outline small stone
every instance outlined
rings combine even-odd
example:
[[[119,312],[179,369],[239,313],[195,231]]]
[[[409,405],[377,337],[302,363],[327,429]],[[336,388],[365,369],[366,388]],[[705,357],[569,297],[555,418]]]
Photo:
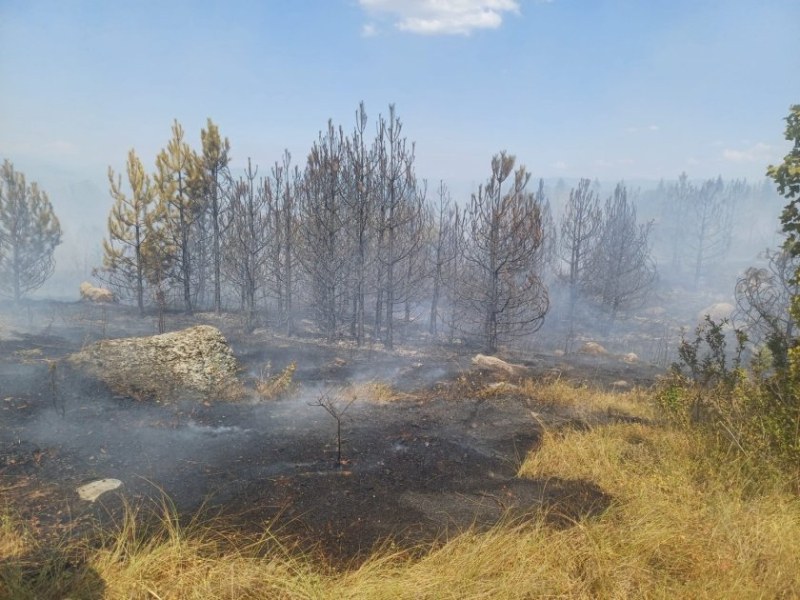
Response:
[[[121,480],[110,478],[106,478],[99,480],[93,481],[77,488],[77,492],[81,499],[86,501],[93,502],[97,500],[103,493],[119,488],[122,484]]]

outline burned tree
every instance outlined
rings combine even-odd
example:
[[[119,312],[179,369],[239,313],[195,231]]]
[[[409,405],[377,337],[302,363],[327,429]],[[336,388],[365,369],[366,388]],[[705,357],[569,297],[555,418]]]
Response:
[[[298,225],[297,216],[297,199],[302,189],[302,179],[299,169],[291,165],[291,154],[286,150],[280,163],[276,162],[271,170],[271,177],[267,182],[267,190],[270,235],[271,239],[270,256],[268,269],[271,292],[277,303],[279,320],[286,332],[291,333],[293,329],[292,318],[295,281],[295,268],[297,252],[296,246]]]
[[[402,123],[396,115],[394,105],[390,105],[388,120],[379,116],[376,144],[376,177],[377,213],[375,221],[377,245],[378,268],[376,286],[376,296],[375,335],[382,337],[385,347],[392,349],[394,342],[394,313],[396,305],[404,303],[402,291],[403,278],[409,271],[403,269],[403,265],[414,258],[414,254],[421,250],[420,241],[413,231],[422,229],[417,226],[423,214],[424,198],[417,193],[414,171],[414,145],[408,143],[406,138],[402,136]]]
[[[61,242],[61,227],[46,193],[40,189],[35,182],[28,185],[24,175],[14,170],[12,163],[5,159],[0,172],[0,292],[18,301],[27,293],[39,288],[54,272],[54,250]]]
[[[694,187],[689,195],[688,218],[689,233],[686,239],[686,248],[690,253],[694,271],[694,286],[698,286],[702,277],[713,265],[717,264],[726,256],[731,244],[734,212],[738,190],[741,185],[738,181],[727,185],[720,178],[705,181],[699,188]]]
[[[103,240],[103,268],[97,272],[98,276],[108,282],[117,293],[129,291],[133,292],[140,315],[144,316],[144,293],[146,277],[142,248],[150,231],[150,215],[155,195],[150,178],[134,150],[130,150],[126,167],[131,196],[126,195],[122,190],[121,176],[115,177],[113,169],[109,166],[108,175],[111,196],[115,201],[108,218],[108,238]]]
[[[665,249],[668,254],[672,269],[677,272],[681,270],[686,250],[686,241],[690,228],[689,220],[690,216],[689,209],[696,192],[695,187],[689,183],[687,174],[683,172],[675,183],[665,184],[661,182],[658,192],[662,199],[662,224],[660,228]]]
[[[575,311],[579,295],[592,260],[594,251],[600,237],[602,222],[602,212],[597,193],[591,189],[591,180],[582,178],[576,188],[572,188],[560,225],[560,236],[558,241],[557,254],[562,263],[558,276],[567,285],[569,293],[569,303],[568,312],[569,330],[566,342],[568,352],[574,335]]]
[[[437,191],[438,201],[431,211],[434,217],[434,238],[431,245],[432,279],[431,301],[429,323],[429,333],[436,337],[440,310],[439,305],[445,283],[448,266],[456,259],[454,250],[458,247],[452,243],[457,213],[452,207],[451,197],[448,188],[441,180]]]
[[[502,340],[531,333],[537,330],[542,324],[549,305],[547,291],[541,277],[541,248],[544,238],[541,206],[535,195],[525,190],[531,177],[522,165],[514,172],[515,157],[502,152],[492,158],[492,174],[486,184],[481,186],[473,196],[466,216],[468,236],[464,249],[465,272],[459,287],[459,299],[465,308],[467,321],[479,329],[486,352],[495,352]],[[514,174],[508,190],[503,187]]]
[[[248,166],[243,177],[232,187],[229,200],[229,209],[225,223],[226,229],[222,250],[227,278],[238,286],[248,331],[257,325],[257,295],[264,277],[267,250],[270,241],[268,207],[268,189],[263,182],[256,183],[257,172],[248,158]]]
[[[343,288],[346,281],[347,256],[345,228],[346,212],[342,197],[342,164],[344,156],[344,144],[342,131],[329,122],[327,130],[313,146],[307,162],[302,199],[299,206],[299,235],[302,241],[300,261],[308,278],[317,323],[329,339],[335,339],[340,321],[340,302],[344,292]]]
[[[345,196],[350,216],[350,234],[353,240],[353,249],[355,253],[352,279],[353,283],[352,315],[351,334],[359,346],[365,342],[365,311],[367,288],[367,276],[370,265],[370,246],[373,232],[374,192],[373,185],[375,162],[374,149],[370,149],[365,138],[367,117],[363,101],[356,113],[356,125],[351,136],[346,142],[346,147],[349,171],[349,193]]]
[[[609,325],[621,314],[619,313],[642,305],[656,280],[656,269],[650,253],[650,241],[651,223],[637,224],[636,207],[629,201],[626,187],[621,182],[616,187],[613,195],[607,200],[603,214],[602,228],[597,245],[587,266],[584,287],[587,294],[608,316]]]

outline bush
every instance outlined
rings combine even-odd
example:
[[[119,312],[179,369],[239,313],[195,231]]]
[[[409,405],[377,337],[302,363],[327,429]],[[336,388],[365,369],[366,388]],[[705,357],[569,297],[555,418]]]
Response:
[[[735,329],[726,333],[726,321],[715,322],[707,316],[705,322],[698,326],[692,340],[683,339],[679,348],[679,361],[673,364],[670,376],[656,389],[655,399],[662,416],[673,423],[702,429],[711,434],[726,451],[734,451],[753,461],[754,466],[776,465],[793,477],[800,477],[800,406],[797,401],[800,388],[800,360],[793,362],[789,371],[778,370],[769,373],[756,362],[750,370],[742,368],[742,355],[748,338],[743,332]],[[733,350],[728,349],[730,338],[736,340]]]

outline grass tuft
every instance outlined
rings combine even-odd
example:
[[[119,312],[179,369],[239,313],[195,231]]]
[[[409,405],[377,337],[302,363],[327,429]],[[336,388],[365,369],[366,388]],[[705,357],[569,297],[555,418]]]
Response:
[[[274,400],[285,396],[291,392],[295,386],[294,381],[294,374],[296,370],[296,363],[292,362],[276,375],[271,375],[271,364],[266,365],[262,370],[259,378],[256,382],[256,390],[260,397],[265,400]]]

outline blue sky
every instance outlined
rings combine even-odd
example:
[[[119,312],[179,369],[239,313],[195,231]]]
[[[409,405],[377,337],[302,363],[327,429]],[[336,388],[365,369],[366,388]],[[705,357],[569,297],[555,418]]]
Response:
[[[417,142],[417,173],[433,181],[442,178],[465,190],[487,176],[490,156],[502,148],[516,155],[536,177],[594,177],[604,181],[671,178],[686,170],[692,178],[715,176],[761,178],[768,163],[777,161],[787,150],[782,123],[790,104],[800,103],[800,3],[796,0],[729,1],[431,0],[276,0],[272,2],[0,0],[0,155],[27,170],[30,179],[47,180],[46,168],[79,174],[104,186],[107,165],[122,171],[128,148],[134,147],[148,165],[169,138],[172,119],[181,121],[191,142],[199,147],[199,132],[209,115],[231,140],[234,165],[242,166],[249,155],[265,169],[287,148],[301,161],[328,117],[350,129],[359,100],[364,100],[372,119],[394,102],[408,138]]]

